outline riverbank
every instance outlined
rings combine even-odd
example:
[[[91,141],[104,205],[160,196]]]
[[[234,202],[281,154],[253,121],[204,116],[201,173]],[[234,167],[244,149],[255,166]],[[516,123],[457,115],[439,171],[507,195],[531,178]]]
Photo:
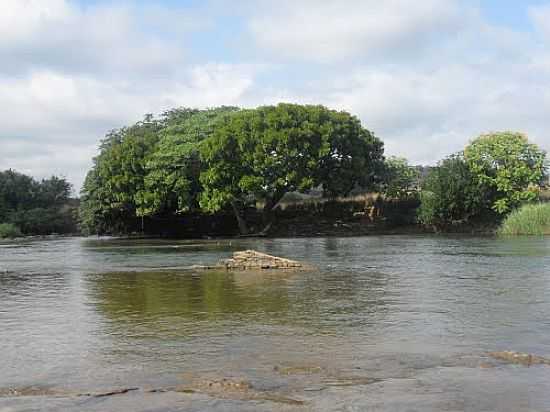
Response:
[[[299,238],[304,237],[340,237],[386,235],[442,234],[495,235],[498,228],[498,223],[476,223],[470,224],[466,223],[443,227],[439,227],[416,224],[392,225],[394,224],[384,222],[372,223],[366,223],[355,220],[335,220],[321,219],[312,217],[305,219],[306,218],[284,220],[280,221],[271,229],[266,237],[281,237],[290,238],[295,237]]]

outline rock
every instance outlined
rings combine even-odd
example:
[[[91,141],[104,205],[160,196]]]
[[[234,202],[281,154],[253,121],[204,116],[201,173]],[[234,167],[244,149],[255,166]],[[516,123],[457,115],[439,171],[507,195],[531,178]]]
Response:
[[[191,385],[177,387],[173,390],[180,393],[186,393],[190,394],[199,393],[205,394],[212,397],[222,399],[232,399],[256,401],[269,401],[279,403],[294,405],[303,405],[305,402],[301,400],[292,398],[280,393],[255,389],[251,383],[245,380],[238,380],[226,378],[220,379],[206,379],[193,382]]]
[[[545,365],[550,365],[550,359],[531,354],[511,351],[502,351],[498,352],[492,352],[488,354],[492,358],[509,363],[520,364],[525,366],[538,365],[544,364]]]
[[[61,392],[49,387],[28,386],[26,387],[16,387],[0,388],[0,398],[7,397],[15,397],[38,396],[53,396],[58,395],[63,392]]]
[[[282,258],[251,250],[246,250],[244,251],[239,251],[234,253],[232,258],[220,261],[220,265],[229,270],[253,270],[282,269],[293,269],[293,270],[306,268],[302,263],[288,259]]]
[[[320,366],[299,365],[297,366],[275,366],[273,370],[282,375],[303,375],[318,374],[324,371]]]
[[[195,389],[201,389],[211,391],[236,392],[244,392],[248,391],[252,389],[252,385],[248,381],[242,380],[236,380],[225,378],[218,380],[211,380],[211,379],[200,381],[195,383],[196,387]]]

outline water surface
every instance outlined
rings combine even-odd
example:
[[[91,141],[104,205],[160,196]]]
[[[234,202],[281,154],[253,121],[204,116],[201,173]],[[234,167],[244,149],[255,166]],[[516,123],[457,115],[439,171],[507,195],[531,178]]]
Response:
[[[550,356],[550,238],[495,239],[491,238],[410,236],[385,236],[381,237],[254,240],[184,241],[94,239],[75,238],[41,241],[7,242],[0,244],[0,388],[41,388],[45,393],[34,396],[0,396],[0,411],[67,410],[153,411],[196,410],[228,411],[315,410],[362,411],[541,411],[550,409],[550,367],[495,364],[485,354],[495,350],[512,350]],[[318,269],[303,273],[259,275],[185,271],[189,265],[213,263],[245,247],[313,263]],[[224,378],[246,380],[259,392],[305,401],[302,406],[230,393],[226,397],[202,393],[150,392],[146,390]],[[132,387],[140,388],[127,394],[98,398],[75,396]]]

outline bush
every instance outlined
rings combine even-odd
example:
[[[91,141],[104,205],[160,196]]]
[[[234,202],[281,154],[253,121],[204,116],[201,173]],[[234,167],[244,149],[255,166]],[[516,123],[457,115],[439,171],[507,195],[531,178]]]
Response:
[[[499,234],[504,235],[550,235],[550,203],[539,203],[537,204],[533,204],[525,205],[509,214],[499,229]]]
[[[18,237],[22,235],[21,232],[18,227],[13,224],[9,223],[2,223],[4,224],[0,224],[0,238],[11,238]]]
[[[438,165],[430,171],[423,185],[421,196],[421,205],[418,212],[418,220],[424,224],[440,226],[466,222],[471,218],[479,215],[486,211],[488,191],[483,187],[475,182],[468,166],[461,155],[455,155],[441,161]]]

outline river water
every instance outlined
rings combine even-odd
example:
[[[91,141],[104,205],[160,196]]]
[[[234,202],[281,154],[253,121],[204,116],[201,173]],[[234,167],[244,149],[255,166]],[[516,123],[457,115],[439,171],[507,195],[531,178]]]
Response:
[[[550,238],[519,238],[509,239],[419,236],[385,236],[381,237],[196,241],[132,240],[67,238],[41,241],[4,242],[0,244],[0,411],[295,411],[550,411],[550,365],[526,366],[496,362],[486,354],[492,351],[512,350],[550,357]],[[199,272],[182,269],[194,264],[209,264],[247,247],[311,263],[317,268],[308,272],[260,275],[243,273]],[[126,388],[138,388],[127,393],[97,397],[91,396]],[[251,386],[240,389],[221,383],[245,381]]]

